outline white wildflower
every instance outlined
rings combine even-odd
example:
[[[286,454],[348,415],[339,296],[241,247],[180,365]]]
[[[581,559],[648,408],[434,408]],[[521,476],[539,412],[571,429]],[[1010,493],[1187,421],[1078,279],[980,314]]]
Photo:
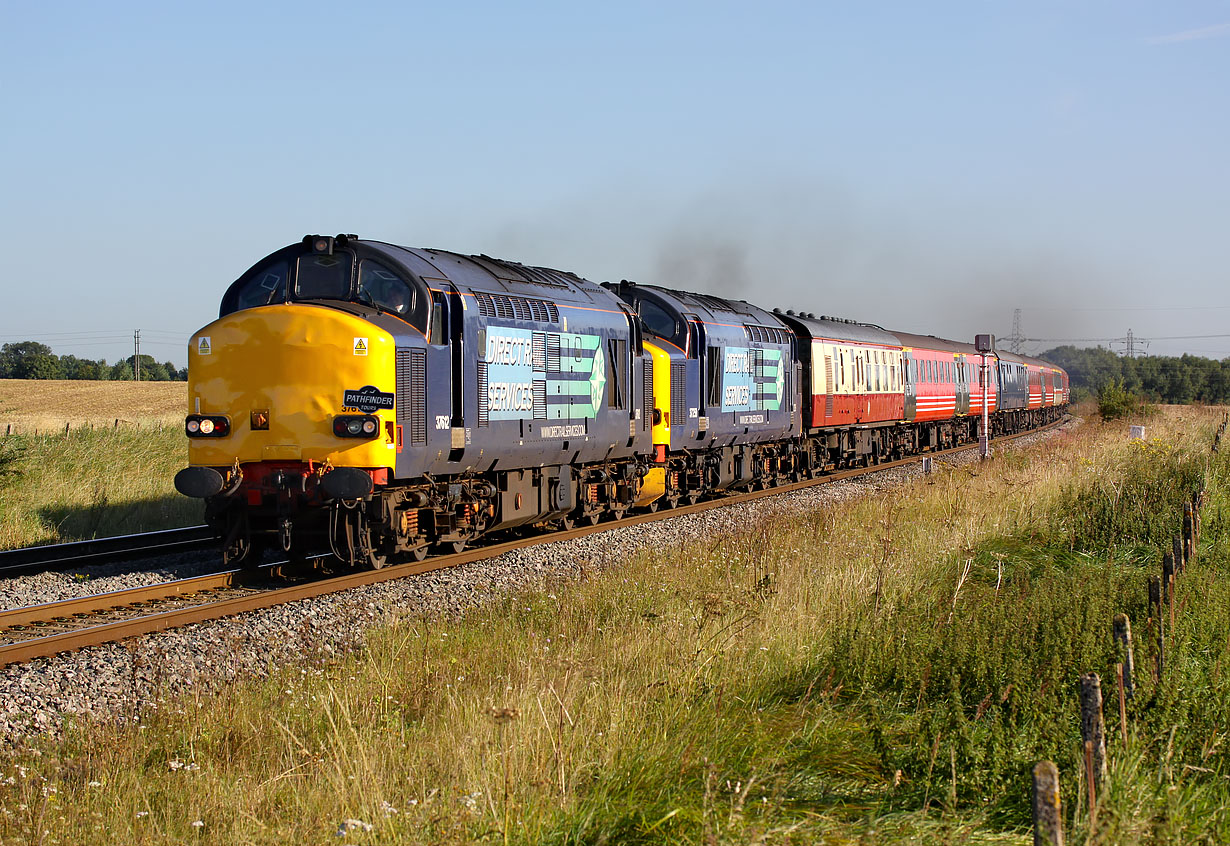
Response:
[[[362,820],[351,818],[343,820],[339,825],[335,836],[344,837],[348,833],[352,831],[369,832],[373,831],[373,825]]]

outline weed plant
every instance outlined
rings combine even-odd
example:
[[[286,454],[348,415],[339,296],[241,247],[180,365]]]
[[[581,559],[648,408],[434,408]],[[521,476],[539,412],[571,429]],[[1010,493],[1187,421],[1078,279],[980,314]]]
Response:
[[[1230,484],[1224,459],[1213,463],[1200,554],[1182,580],[1162,677],[1154,677],[1158,620],[1150,619],[1144,579],[1159,568],[1155,541],[1178,526],[1177,504],[1207,460],[1213,414],[1185,409],[1154,423],[1155,445],[1133,445],[1118,427],[1088,425],[1031,449],[1002,450],[989,463],[942,470],[905,487],[764,524],[751,531],[652,551],[618,568],[496,601],[457,620],[407,619],[373,634],[364,653],[339,661],[306,659],[268,679],[167,702],[119,728],[82,722],[63,739],[9,752],[0,762],[0,842],[291,843],[1029,843],[1030,770],[1042,758],[1057,761],[1070,843],[1226,842],[1230,837],[1230,770],[1223,761],[1230,710],[1225,562]],[[1095,814],[1087,807],[1080,771],[1078,676],[1092,669],[1102,673],[1111,771]],[[1111,620],[1129,613],[1136,637],[1137,685],[1121,728],[1114,699]]]

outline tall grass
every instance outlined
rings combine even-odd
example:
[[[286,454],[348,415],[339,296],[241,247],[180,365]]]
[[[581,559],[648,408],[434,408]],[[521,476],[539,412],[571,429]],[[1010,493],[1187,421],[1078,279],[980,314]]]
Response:
[[[186,464],[186,441],[178,426],[72,429],[68,434],[16,435],[0,438],[0,548],[69,541],[197,524],[202,518],[200,503],[178,495],[172,484],[173,475]]]
[[[61,741],[14,753],[0,767],[14,782],[0,791],[0,839],[110,842],[462,843],[1027,842],[1030,767],[1044,757],[1060,764],[1071,842],[1220,842],[1230,835],[1224,744],[1230,709],[1225,623],[1230,595],[1218,576],[1224,569],[1226,469],[1216,465],[1201,557],[1181,582],[1182,609],[1162,682],[1152,679],[1144,574],[1158,562],[1151,548],[1154,511],[1110,510],[1090,521],[1091,503],[1111,489],[1177,519],[1172,498],[1204,463],[1212,417],[1186,412],[1184,421],[1154,424],[1158,455],[1145,458],[1114,429],[1089,425],[1030,450],[1003,451],[989,463],[941,472],[878,497],[767,523],[754,531],[646,553],[620,569],[506,598],[456,621],[408,618],[373,635],[365,653],[336,663],[308,661],[273,678],[171,703],[118,730],[83,723]],[[1111,619],[1120,611],[1133,615],[1140,678],[1125,746],[1113,708],[1108,716],[1113,774],[1091,829],[1078,775],[1077,676],[1112,666]],[[1143,474],[1149,497],[1131,494]]]

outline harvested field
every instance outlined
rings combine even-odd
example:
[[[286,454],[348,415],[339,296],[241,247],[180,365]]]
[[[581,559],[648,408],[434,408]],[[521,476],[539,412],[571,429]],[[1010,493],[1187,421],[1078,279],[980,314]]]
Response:
[[[123,424],[180,423],[187,407],[187,384],[182,382],[79,381],[74,380],[0,380],[0,433],[31,434],[64,429],[66,424],[72,427],[114,425],[117,419]]]

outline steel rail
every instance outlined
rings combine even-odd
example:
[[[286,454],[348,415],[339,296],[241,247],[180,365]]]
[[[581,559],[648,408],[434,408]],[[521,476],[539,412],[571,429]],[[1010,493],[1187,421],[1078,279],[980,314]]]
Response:
[[[0,645],[0,667],[196,623],[207,622],[247,612],[484,560],[527,547],[566,541],[609,530],[688,515],[908,465],[927,457],[938,457],[978,448],[969,444],[860,468],[843,470],[794,483],[722,497],[609,522],[491,544],[466,551],[373,570],[349,573],[217,600],[204,599],[198,604]],[[0,616],[0,630],[24,619],[32,625],[112,608],[132,607],[133,602],[146,602],[252,584],[252,574],[279,575],[286,561],[258,571],[228,571],[190,579],[2,612]],[[995,439],[996,444],[1055,428],[1066,417],[1045,426]],[[121,597],[140,597],[135,600],[116,602]]]
[[[0,551],[0,576],[16,575],[36,570],[55,569],[114,561],[134,557],[145,557],[204,549],[217,542],[217,535],[208,526],[195,526],[129,535],[93,539],[89,540]]]

